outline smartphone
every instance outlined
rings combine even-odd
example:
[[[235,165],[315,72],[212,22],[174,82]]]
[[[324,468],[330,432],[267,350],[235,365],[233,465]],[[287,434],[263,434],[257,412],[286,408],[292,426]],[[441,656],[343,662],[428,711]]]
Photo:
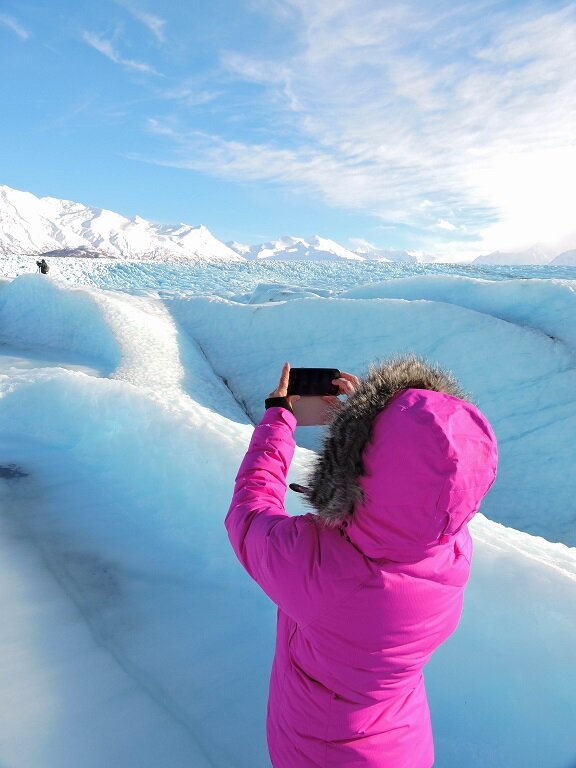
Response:
[[[339,386],[331,384],[333,380],[341,377],[339,369],[323,368],[291,368],[288,387],[288,395],[299,395],[300,399],[294,402],[292,406],[299,426],[316,426],[328,424],[333,419],[335,406],[322,399],[326,395],[339,395]]]
[[[340,377],[340,371],[337,369],[323,368],[291,368],[289,376],[288,395],[312,396],[335,395],[339,395],[339,389],[337,385],[332,384],[332,380]]]

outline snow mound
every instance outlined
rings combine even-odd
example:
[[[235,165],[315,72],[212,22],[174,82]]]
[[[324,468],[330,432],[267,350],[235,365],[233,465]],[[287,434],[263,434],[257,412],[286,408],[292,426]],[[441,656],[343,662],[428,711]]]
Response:
[[[447,303],[476,310],[522,326],[540,331],[550,337],[564,342],[576,352],[576,282],[540,279],[491,281],[455,276],[426,275],[400,279],[393,279],[356,288],[342,293],[342,297],[357,299],[393,298],[411,300],[427,300]]]
[[[247,294],[241,294],[229,298],[240,303],[257,304],[291,300],[299,298],[316,297],[329,297],[333,292],[329,290],[313,288],[305,289],[297,285],[274,283],[260,283],[253,291]]]
[[[72,352],[79,352],[106,362],[111,369],[120,363],[120,347],[113,332],[99,308],[95,293],[84,290],[67,288],[39,274],[30,274],[0,285],[0,337],[3,341],[36,348],[60,349]]]

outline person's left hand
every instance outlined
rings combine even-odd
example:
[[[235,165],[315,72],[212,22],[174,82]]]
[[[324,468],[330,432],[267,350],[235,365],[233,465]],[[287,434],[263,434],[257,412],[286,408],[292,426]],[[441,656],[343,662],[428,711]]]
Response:
[[[299,395],[288,395],[287,396],[290,370],[290,364],[287,362],[283,365],[278,385],[275,390],[268,395],[269,398],[286,397],[291,407],[294,402],[300,399]]]

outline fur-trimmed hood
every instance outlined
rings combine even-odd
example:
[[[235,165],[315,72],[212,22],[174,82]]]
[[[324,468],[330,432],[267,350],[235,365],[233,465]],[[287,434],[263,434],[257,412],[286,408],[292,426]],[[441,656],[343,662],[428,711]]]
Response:
[[[458,531],[472,516],[495,478],[497,458],[495,437],[486,419],[467,399],[457,381],[448,373],[414,356],[393,359],[372,369],[334,417],[308,480],[306,497],[320,517],[328,524],[349,526],[348,535],[367,555],[395,559],[417,559],[428,549]]]

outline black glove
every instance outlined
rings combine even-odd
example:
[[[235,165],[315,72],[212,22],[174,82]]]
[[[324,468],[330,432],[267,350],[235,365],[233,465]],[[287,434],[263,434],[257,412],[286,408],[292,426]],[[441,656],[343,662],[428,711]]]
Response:
[[[276,407],[281,407],[286,409],[293,413],[293,410],[289,401],[287,397],[270,397],[265,400],[265,409]]]

